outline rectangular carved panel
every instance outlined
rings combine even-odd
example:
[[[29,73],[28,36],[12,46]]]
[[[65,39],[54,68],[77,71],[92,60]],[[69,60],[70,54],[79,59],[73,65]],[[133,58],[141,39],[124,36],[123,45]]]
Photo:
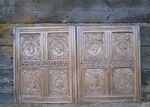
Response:
[[[135,42],[133,41],[134,37],[133,33],[129,32],[131,33],[125,32],[122,33],[118,32],[118,33],[116,32],[114,33],[112,33],[111,44],[112,42],[111,47],[111,54],[112,52],[111,57],[112,61],[115,62],[114,67],[134,67],[134,51],[135,49],[133,44]]]
[[[69,69],[55,69],[53,70],[49,70],[49,97],[54,97],[58,98],[56,97],[60,98],[58,97],[62,98],[69,97],[71,93],[70,92],[70,87],[69,83],[70,85],[69,76]]]
[[[134,93],[134,72],[133,68],[116,68],[118,69],[113,69],[113,95],[133,95]]]
[[[24,96],[31,96],[29,97],[35,96],[39,96],[39,98],[42,94],[42,88],[43,88],[41,79],[42,77],[42,70],[40,69],[22,69],[21,72],[21,95]]]
[[[76,88],[76,82],[75,80],[76,76],[75,70],[76,65],[75,61],[77,56],[73,53],[76,53],[75,42],[75,28],[70,26],[56,26],[54,27],[39,27],[19,28],[15,28],[14,31],[15,35],[14,46],[14,59],[15,71],[14,69],[15,77],[15,92],[16,101],[19,102],[44,103],[66,103],[75,102],[76,98],[75,94]]]
[[[40,38],[41,40],[40,36],[41,37],[39,33],[35,34],[37,33],[28,33],[26,34],[20,34],[20,59],[21,61],[26,60],[39,60],[43,57],[40,55],[42,55],[41,51],[43,50],[41,50],[42,46],[41,48]]]
[[[140,99],[140,54],[139,50],[140,46],[139,31],[139,27],[137,26],[84,26],[80,27],[77,27],[77,50],[78,82],[78,88],[79,102],[103,102],[112,101],[110,102],[117,101],[139,101]]]
[[[49,60],[60,60],[64,59],[65,60],[69,60],[69,39],[68,41],[69,37],[69,34],[67,33],[49,33],[48,36],[48,54],[49,52],[48,56]]]
[[[107,89],[108,91],[107,85],[108,87],[107,77],[107,73],[105,69],[86,69],[85,72],[85,80],[84,85],[85,85],[84,89],[84,93],[85,97],[89,98],[94,96],[97,97],[100,95],[103,96],[107,95]]]
[[[84,45],[83,43],[84,47],[84,51],[85,49],[84,54],[84,58],[85,62],[86,60],[90,61],[91,59],[93,60],[97,60],[97,58],[99,58],[104,59],[106,54],[106,50],[105,45],[106,45],[105,34],[102,32],[98,33],[84,33]]]

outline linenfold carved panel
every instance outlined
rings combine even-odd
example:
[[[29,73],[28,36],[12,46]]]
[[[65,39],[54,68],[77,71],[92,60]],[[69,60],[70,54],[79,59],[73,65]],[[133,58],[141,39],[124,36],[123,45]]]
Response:
[[[76,53],[75,49],[75,35],[74,33],[75,29],[74,27],[64,26],[56,26],[54,27],[36,27],[22,28],[18,28],[14,29],[14,31],[16,38],[14,42],[15,60],[14,59],[15,65],[15,92],[16,100],[17,102],[44,103],[69,103],[74,101],[75,99],[75,93],[72,93],[73,91],[75,92],[75,76],[71,78],[71,75],[75,75],[75,71],[76,63],[71,63],[75,61],[75,57],[74,53]]]
[[[140,78],[140,62],[139,53],[140,55],[139,49],[140,45],[139,36],[139,30],[138,26],[87,26],[77,27],[77,37],[78,45],[77,43],[78,50],[77,50],[79,57],[78,55],[77,63],[79,67],[78,72],[78,76],[79,80],[78,84],[79,92],[78,90],[79,100],[81,102],[88,102],[119,101],[139,101],[140,99],[140,82],[139,84]]]

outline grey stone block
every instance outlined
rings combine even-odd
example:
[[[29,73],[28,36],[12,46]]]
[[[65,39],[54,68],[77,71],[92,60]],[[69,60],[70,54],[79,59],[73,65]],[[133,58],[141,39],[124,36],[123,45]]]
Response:
[[[10,24],[0,24],[0,45],[6,46],[9,45],[10,46],[11,45],[12,47],[13,43],[13,30],[12,30],[14,26],[13,26]]]
[[[150,25],[141,25],[140,28],[140,33],[141,45],[150,45]]]
[[[150,6],[150,1],[148,0],[121,0],[123,1],[117,0],[113,1],[113,0],[66,0],[41,0],[43,1],[35,0],[3,0],[1,1],[0,2],[0,22],[3,23],[9,22],[10,23],[33,23],[60,22],[89,22],[137,22],[150,22],[150,12],[149,14]],[[111,20],[108,20],[110,16],[111,16]],[[106,12],[110,14],[106,15]]]
[[[0,94],[0,103],[3,104],[8,103],[6,104],[10,103],[13,104],[14,102],[14,95],[12,94]],[[0,105],[1,106],[6,106],[4,105]],[[9,107],[9,106],[8,105],[8,107]]]
[[[13,69],[13,47],[11,46],[0,46],[0,58],[1,56],[0,61],[0,69]]]
[[[0,69],[13,69],[13,60],[11,58],[1,57],[0,60]]]
[[[95,11],[78,11],[74,10],[76,11],[71,11],[68,15],[68,17],[64,20],[62,21],[65,22],[86,22],[84,23],[89,22],[93,23],[96,22],[107,22],[108,21],[110,16],[110,12],[105,11],[107,12]]]
[[[142,86],[141,87],[142,99],[140,100],[145,101],[150,101],[150,69],[142,69],[141,72],[141,84]]]
[[[146,68],[150,68],[150,46],[142,46],[141,49],[141,65],[142,69]]]
[[[127,10],[120,10],[122,11],[118,10],[115,10],[111,12],[111,16],[109,21],[107,22],[122,23],[141,23],[139,22],[143,23],[150,22],[150,11],[148,10],[133,10],[135,9],[131,10],[125,9]]]
[[[5,76],[12,75],[13,77],[13,69],[9,69],[3,70],[5,69],[0,69],[0,77],[1,75]]]
[[[0,70],[0,93],[13,93],[13,70]]]

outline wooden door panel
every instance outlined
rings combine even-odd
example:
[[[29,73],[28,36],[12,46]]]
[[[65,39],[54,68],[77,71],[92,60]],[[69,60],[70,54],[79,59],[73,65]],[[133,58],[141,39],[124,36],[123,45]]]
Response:
[[[84,86],[84,94],[85,98],[96,97],[102,96],[106,96],[108,93],[108,83],[107,79],[108,77],[107,70],[105,69],[85,69],[84,74],[85,75],[84,80],[84,84],[83,82]]]
[[[22,95],[23,95],[31,96],[31,98],[33,94],[34,95],[38,96],[42,94],[41,93],[42,83],[40,79],[41,79],[41,70],[39,69],[33,69],[35,70],[31,69],[22,69],[21,72],[21,87],[22,93],[21,91]]]
[[[48,33],[47,38],[48,42],[47,40],[48,46],[48,59],[51,60],[60,60],[64,59],[65,60],[69,60],[69,50],[70,52],[69,47],[70,46],[69,42],[70,38],[69,40],[69,34],[68,32],[64,33],[58,32],[60,33]]]
[[[94,33],[96,32],[92,33],[94,32],[87,32],[83,34],[84,44],[83,43],[84,47],[84,59],[85,61],[89,60],[87,61],[93,60],[97,60],[98,57],[98,59],[101,58],[103,59],[106,58],[106,47],[105,49],[106,45],[106,40],[105,36],[106,37],[104,33],[102,32],[96,33],[98,32]]]
[[[108,93],[109,85],[108,81],[108,77],[109,69],[108,69],[106,64],[108,59],[108,50],[107,37],[105,32],[92,29],[94,31],[91,31],[91,29],[87,27],[78,27],[77,30],[77,43],[78,51],[77,49],[78,55],[77,53],[78,60],[77,58],[78,70],[78,75],[79,79],[78,82],[78,86],[79,94],[78,92],[79,98],[79,102],[97,102],[100,98],[105,97],[107,97]]]
[[[135,86],[136,80],[134,76],[135,76],[138,71],[134,71],[136,70],[134,69],[139,67],[136,67],[136,57],[137,57],[134,52],[138,52],[134,50],[136,50],[134,40],[136,40],[135,37],[134,32],[130,31],[123,32],[115,31],[117,32],[112,32],[111,37],[111,47],[110,51],[111,53],[110,58],[114,64],[112,67],[112,95],[116,96],[129,97],[133,98],[134,100],[134,95],[136,91],[134,88]]]
[[[115,63],[114,67],[134,67],[134,60],[136,56],[134,56],[135,49],[134,47],[134,43],[133,39],[135,38],[132,32],[112,32],[111,39],[111,51],[110,49],[111,54],[111,58],[114,63],[115,61],[114,65]]]
[[[75,80],[76,76],[75,70],[76,65],[75,61],[77,56],[73,54],[76,53],[75,40],[75,28],[70,26],[55,26],[53,27],[36,27],[22,28],[18,28],[14,29],[14,32],[16,36],[14,43],[15,58],[14,62],[15,66],[14,74],[15,72],[15,89],[16,101],[18,102],[45,103],[67,103],[74,102],[76,98],[75,97],[76,84]]]
[[[113,85],[112,83],[113,87],[113,95],[123,96],[124,94],[124,96],[127,95],[133,97],[134,93],[134,69],[132,68],[117,68],[113,69],[113,76],[112,81]]]
[[[17,41],[21,43],[19,43],[20,51],[20,59],[21,61],[30,60],[41,60],[43,58],[42,54],[43,50],[41,49],[43,49],[41,41],[42,39],[42,37],[40,33],[24,33],[20,34],[20,41]]]
[[[78,84],[78,88],[79,102],[100,102],[127,101],[136,101],[140,100],[140,65],[139,46],[140,48],[139,36],[138,31],[139,33],[139,28],[136,26],[83,26],[77,28],[77,44],[78,50],[77,50]]]
[[[53,98],[60,101],[68,102],[72,102],[73,98],[71,98],[75,95],[72,95],[72,91],[74,90],[72,85],[76,85],[72,83],[74,82],[72,75],[73,77],[73,71],[75,72],[73,68],[75,68],[75,66],[71,64],[75,59],[72,58],[74,53],[72,53],[72,49],[74,45],[72,39],[75,34],[71,35],[71,33],[69,30],[68,32],[62,31],[64,32],[58,31],[60,32],[48,32],[46,38],[47,42],[47,46],[46,51],[48,53],[47,60],[52,62],[52,67],[48,69],[47,68],[48,82],[48,99],[53,99]],[[75,50],[75,47],[74,48]]]
[[[17,59],[20,64],[18,64],[18,68],[17,76],[19,77],[18,79],[19,87],[17,87],[18,93],[20,93],[19,100],[21,100],[21,102],[26,99],[30,99],[35,98],[39,100],[43,95],[43,81],[42,72],[43,70],[39,68],[35,67],[32,66],[33,63],[43,59],[43,49],[41,41],[43,39],[40,33],[36,33],[32,32],[34,33],[22,33],[20,34],[20,38],[16,38],[20,40],[18,40],[19,47],[18,52],[19,55],[18,56],[19,58]]]

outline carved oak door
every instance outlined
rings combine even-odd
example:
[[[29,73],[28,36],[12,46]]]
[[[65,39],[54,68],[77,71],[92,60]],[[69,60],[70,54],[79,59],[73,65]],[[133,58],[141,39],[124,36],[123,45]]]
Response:
[[[54,26],[52,27],[22,27],[14,29],[15,38],[14,43],[14,61],[15,97],[17,102],[48,103],[69,103],[78,101],[79,102],[103,102],[110,101],[108,102],[125,101],[140,101],[140,57],[139,48],[140,50],[139,27],[137,26],[78,26],[76,31],[74,26]]]
[[[14,41],[14,53],[15,51],[14,58],[15,56],[14,64],[15,68],[14,73],[15,77],[15,97],[17,102],[29,102],[36,103],[34,102],[47,103],[67,103],[74,102],[76,96],[75,95],[75,82],[76,75],[75,73],[76,65],[75,61],[76,61],[75,35],[75,31],[74,27],[64,26],[55,26],[53,27],[41,27],[18,28],[14,29],[14,33],[16,37]]]
[[[119,101],[139,101],[140,99],[140,59],[140,55],[139,51],[140,47],[139,30],[138,26],[117,26],[119,27],[113,26],[83,26],[81,27],[77,27],[77,52],[78,80],[78,101],[81,102],[103,102],[110,101],[108,102]]]

